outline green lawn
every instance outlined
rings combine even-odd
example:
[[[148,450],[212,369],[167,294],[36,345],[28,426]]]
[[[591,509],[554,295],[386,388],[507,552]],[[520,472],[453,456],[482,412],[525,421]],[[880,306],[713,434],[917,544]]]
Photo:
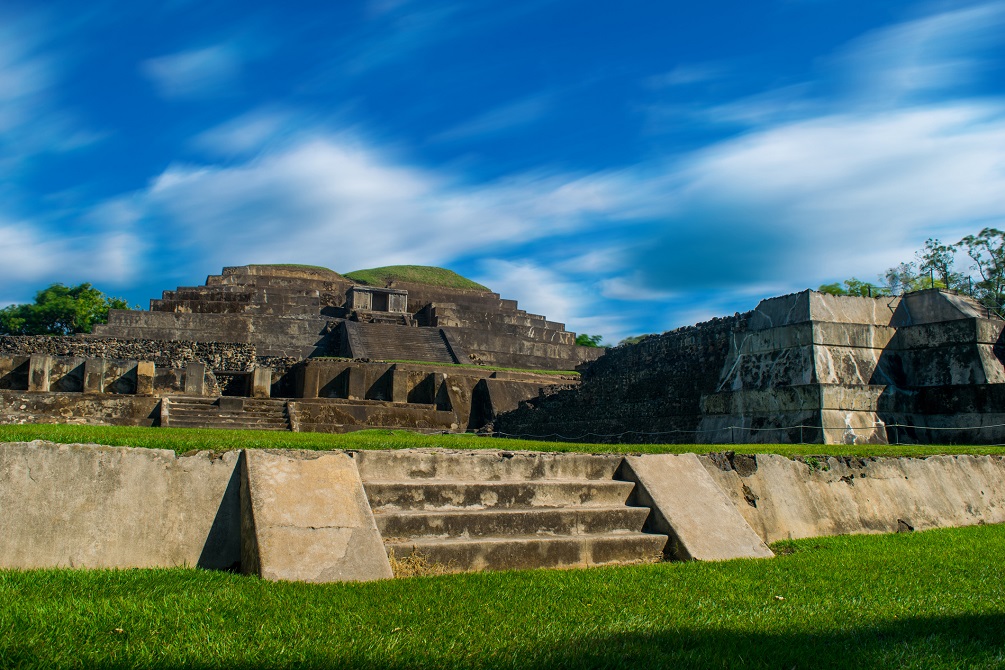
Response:
[[[526,450],[591,453],[703,453],[730,450],[740,453],[772,453],[790,456],[928,456],[938,454],[1005,454],[1005,446],[983,445],[885,445],[699,444],[588,444],[523,440],[477,436],[472,434],[444,434],[428,435],[402,430],[369,430],[337,435],[333,434],[205,429],[67,425],[63,424],[0,425],[0,442],[46,440],[61,443],[86,443],[168,449],[181,453],[201,449],[218,450],[249,448],[281,448],[317,450],[430,448]]]
[[[317,585],[264,582],[256,578],[194,570],[54,571],[0,572],[0,667],[107,667],[278,668],[343,667],[398,668],[431,667],[526,668],[631,667],[725,668],[1005,668],[1005,587],[999,558],[1005,539],[1005,526],[979,526],[908,534],[822,538],[775,545],[778,558],[710,563],[674,563],[603,569],[493,573],[413,578],[373,583]]]
[[[384,286],[393,281],[421,284],[451,288],[482,291],[489,291],[488,288],[447,269],[430,266],[406,265],[398,265],[359,270],[343,274],[352,281],[365,285]]]

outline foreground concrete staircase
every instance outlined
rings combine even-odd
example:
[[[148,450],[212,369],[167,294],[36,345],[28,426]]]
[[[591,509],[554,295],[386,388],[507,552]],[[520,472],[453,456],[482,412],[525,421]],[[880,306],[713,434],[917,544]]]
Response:
[[[174,427],[238,429],[289,431],[291,428],[286,401],[274,400],[222,397],[218,398],[210,398],[186,396],[164,397],[161,402],[161,427]]]
[[[625,506],[635,484],[613,479],[621,456],[521,453],[487,451],[483,453],[411,450],[398,452],[358,451],[355,456],[365,490],[388,553],[400,560],[419,553],[426,561],[456,572],[509,569],[574,567],[654,561],[660,558],[668,536],[640,532],[650,509]]]

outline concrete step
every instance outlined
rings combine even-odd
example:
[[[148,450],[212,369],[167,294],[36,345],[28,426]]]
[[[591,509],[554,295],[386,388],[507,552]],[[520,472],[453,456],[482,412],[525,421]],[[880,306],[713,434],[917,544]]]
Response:
[[[429,449],[421,450],[359,451],[354,456],[362,479],[390,481],[399,480],[444,480],[489,481],[559,479],[611,480],[622,460],[622,455],[601,455],[566,453],[551,453],[487,450],[461,454],[442,450]]]
[[[393,538],[407,538],[414,541],[423,538],[465,538],[522,535],[528,536],[602,534],[618,532],[640,532],[649,513],[648,507],[611,506],[552,508],[531,508],[442,511],[421,510],[375,513],[377,525],[383,537],[389,541]]]
[[[399,560],[415,553],[420,554],[428,562],[440,565],[453,572],[490,570],[585,567],[610,564],[622,564],[658,561],[668,538],[664,535],[636,533],[607,533],[590,535],[542,537],[534,536],[514,536],[471,539],[466,538],[409,540],[385,542],[388,553]]]
[[[493,482],[475,481],[470,482],[443,480],[415,482],[411,481],[364,481],[370,504],[374,511],[381,510],[479,509],[496,508],[584,506],[588,505],[599,506],[624,505],[634,486],[632,482],[614,481],[554,480]]]

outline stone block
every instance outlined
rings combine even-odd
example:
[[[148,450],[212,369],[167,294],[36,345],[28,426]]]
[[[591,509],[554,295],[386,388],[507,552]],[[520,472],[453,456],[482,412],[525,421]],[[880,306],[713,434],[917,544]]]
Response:
[[[202,396],[205,392],[206,364],[197,362],[189,362],[186,366],[184,388],[186,394]]]
[[[391,401],[397,403],[408,403],[409,380],[409,376],[408,372],[404,370],[394,369],[392,373],[391,388]]]
[[[239,487],[238,452],[211,455],[207,452],[181,457],[168,450],[71,444],[60,445],[38,441],[29,443],[0,443],[0,510],[0,569],[68,568],[135,568],[196,566],[213,569],[231,569],[240,559]]]
[[[365,581],[392,577],[389,561],[354,461],[346,453],[324,453],[272,452],[261,450],[245,450],[242,462],[241,502],[242,506],[242,572],[260,575],[263,579],[316,582]]]
[[[272,376],[273,370],[267,367],[259,367],[254,370],[252,380],[252,397],[257,398],[267,398],[271,397]]]
[[[152,395],[154,391],[154,381],[156,374],[155,362],[150,361],[138,361],[136,368],[136,388],[135,393],[138,395]]]
[[[29,371],[29,377],[28,392],[48,392],[50,389],[50,375],[52,364],[52,356],[33,354],[30,356]]]
[[[245,405],[245,399],[241,397],[220,397],[217,402],[217,406],[221,412],[243,412]]]
[[[84,363],[83,393],[104,393],[105,359],[101,358],[87,358]]]
[[[737,558],[764,558],[774,556],[712,478],[694,454],[675,455],[674,454],[627,456],[620,472],[624,478],[636,483],[635,495],[640,505],[651,507],[651,515],[647,530],[669,535],[670,541],[665,553],[682,560],[723,560]]]
[[[361,400],[366,399],[366,393],[369,386],[366,367],[362,366],[353,366],[348,370],[347,395],[348,399]]]

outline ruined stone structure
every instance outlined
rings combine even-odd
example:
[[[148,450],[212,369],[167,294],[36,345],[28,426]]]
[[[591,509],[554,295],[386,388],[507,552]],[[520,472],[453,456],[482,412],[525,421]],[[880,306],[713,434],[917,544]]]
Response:
[[[752,311],[676,330],[609,350],[575,346],[573,333],[486,290],[397,282],[376,286],[359,284],[327,269],[278,266],[228,267],[201,286],[169,290],[146,311],[112,311],[109,322],[87,337],[0,337],[0,423],[69,422],[341,432],[360,428],[397,427],[428,431],[478,431],[532,438],[596,442],[984,442],[1005,440],[1004,322],[967,297],[948,291],[932,290],[885,298],[835,296],[809,291],[764,300]],[[545,373],[580,368],[582,376]],[[520,369],[495,371],[471,362]]]
[[[835,296],[810,291],[764,300],[752,312],[652,336],[635,345],[615,348],[585,371],[580,388],[550,392],[497,420],[494,427],[505,434],[585,441],[653,442],[873,442],[978,443],[1005,440],[1005,373],[1002,337],[1004,322],[967,297],[949,291],[929,290],[896,297],[874,298]]]
[[[386,286],[361,285],[327,269],[285,266],[228,267],[199,287],[181,287],[151,302],[149,311],[112,310],[108,323],[97,327],[92,335],[72,337],[0,337],[0,423],[63,422],[222,427],[336,432],[369,427],[401,427],[431,431],[476,431],[548,386],[576,384],[578,377],[533,372],[572,370],[604,351],[575,345],[575,334],[488,291],[394,282]],[[518,368],[526,371],[492,371],[477,364]]]
[[[417,550],[425,560],[452,571],[607,565],[660,560],[714,560],[771,557],[768,541],[845,533],[875,533],[1005,522],[1005,460],[998,456],[939,456],[927,458],[826,459],[813,463],[772,455],[696,454],[635,455],[441,450],[299,452],[279,450],[240,450],[179,456],[164,450],[35,442],[0,444],[0,568],[111,568],[188,566],[236,570],[270,579],[320,582],[373,580],[392,577],[391,556],[401,561]]]

